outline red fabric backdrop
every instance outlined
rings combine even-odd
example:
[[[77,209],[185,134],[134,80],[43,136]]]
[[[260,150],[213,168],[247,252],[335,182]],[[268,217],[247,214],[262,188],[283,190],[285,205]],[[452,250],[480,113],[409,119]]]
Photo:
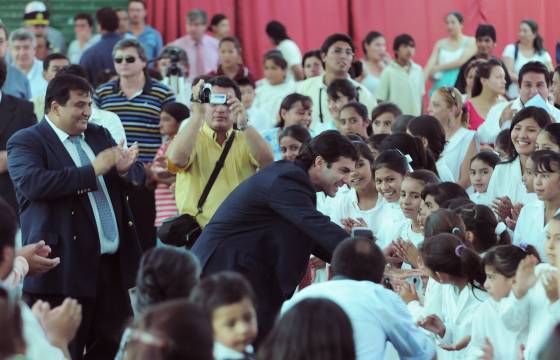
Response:
[[[387,37],[389,52],[394,37],[401,33],[409,33],[416,39],[417,49],[416,62],[424,66],[436,40],[446,36],[444,17],[449,11],[460,11],[465,17],[464,33],[472,36],[479,23],[491,23],[496,27],[498,39],[495,55],[500,56],[504,46],[516,40],[519,21],[528,18],[537,21],[545,41],[545,46],[553,58],[556,41],[560,40],[560,22],[555,19],[560,12],[560,1],[555,0],[353,0],[148,0],[148,22],[161,32],[165,44],[185,34],[185,17],[189,9],[201,8],[207,11],[210,17],[216,13],[224,13],[230,20],[233,32],[240,40],[244,49],[244,57],[246,64],[259,78],[262,74],[261,60],[263,53],[272,48],[264,30],[267,22],[274,19],[281,21],[287,26],[289,35],[298,43],[302,52],[319,47],[326,36],[335,32],[344,32],[352,35],[358,49],[365,34],[372,30],[380,31]]]

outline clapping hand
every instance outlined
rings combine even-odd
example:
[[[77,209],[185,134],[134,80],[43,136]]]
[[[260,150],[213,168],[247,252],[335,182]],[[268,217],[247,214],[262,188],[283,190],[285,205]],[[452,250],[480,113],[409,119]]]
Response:
[[[349,218],[345,218],[341,219],[341,223],[346,232],[350,234],[353,228],[356,227],[367,227],[367,224],[364,219],[360,217],[360,218],[355,219]]]
[[[466,336],[457,343],[455,344],[442,344],[438,345],[443,349],[449,351],[458,351],[463,349],[469,345],[471,338],[471,336]]]
[[[419,254],[418,250],[414,244],[409,240],[404,240],[400,238],[393,242],[397,255],[401,258],[401,260],[409,264],[414,268],[418,268],[418,261],[417,261]]]
[[[445,334],[446,330],[445,326],[443,322],[437,315],[433,314],[432,314],[417,322],[417,325],[433,333],[438,335],[443,338]]]
[[[50,246],[46,245],[45,241],[41,240],[39,242],[23,246],[22,248],[18,250],[17,255],[25,258],[29,266],[28,276],[31,276],[41,274],[47,272],[55,267],[60,264],[60,258],[58,257],[50,259],[48,257],[51,252]]]
[[[80,324],[82,319],[82,306],[75,300],[67,297],[61,305],[52,309],[47,302],[38,301],[33,305],[32,310],[42,326],[51,344],[62,349],[63,351],[67,352],[68,343],[73,339]]]
[[[498,214],[501,219],[506,219],[512,215],[512,211],[513,205],[511,199],[507,196],[503,196],[505,197],[498,197],[494,199],[491,206],[494,211]]]
[[[531,288],[536,284],[537,278],[535,274],[535,267],[538,262],[538,260],[534,255],[530,255],[521,260],[517,268],[513,285],[512,290],[515,296],[519,299],[524,297],[529,290]]]
[[[558,274],[558,270],[549,270],[541,273],[541,280],[545,290],[547,297],[552,304],[557,301],[559,297],[559,293],[558,282],[559,278]]]
[[[135,162],[137,160],[139,151],[137,141],[132,146],[128,148],[124,148],[124,140],[121,140],[118,146],[118,151],[119,155],[118,159],[116,163],[116,168],[119,175],[123,176],[127,174],[129,170]]]
[[[398,293],[404,302],[408,304],[409,303],[413,301],[419,301],[419,297],[416,290],[415,286],[406,281],[403,281],[396,289]]]

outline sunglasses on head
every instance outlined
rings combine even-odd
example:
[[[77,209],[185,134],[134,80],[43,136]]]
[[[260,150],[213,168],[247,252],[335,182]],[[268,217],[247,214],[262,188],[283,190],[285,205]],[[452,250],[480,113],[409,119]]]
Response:
[[[134,63],[136,61],[136,57],[132,56],[128,56],[123,58],[122,57],[118,57],[114,58],[115,63],[119,64],[123,62],[123,60],[127,62],[128,63]]]

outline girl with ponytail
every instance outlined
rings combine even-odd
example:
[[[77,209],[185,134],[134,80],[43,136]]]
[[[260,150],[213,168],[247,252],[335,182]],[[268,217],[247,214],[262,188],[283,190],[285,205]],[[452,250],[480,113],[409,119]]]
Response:
[[[486,276],[484,287],[490,296],[477,310],[473,317],[471,342],[469,348],[467,359],[481,359],[488,345],[492,346],[494,359],[513,359],[517,358],[520,346],[526,342],[526,331],[511,331],[505,327],[499,316],[499,302],[508,296],[512,288],[516,272],[520,262],[529,255],[536,255],[536,250],[530,245],[523,244],[518,246],[512,245],[502,245],[494,247],[485,253],[482,260]]]
[[[468,188],[470,184],[469,175],[469,169],[470,159],[479,151],[479,142],[475,131],[468,130],[469,124],[469,118],[459,91],[452,87],[443,87],[434,92],[430,100],[428,111],[430,115],[435,117],[444,128],[447,142],[441,155],[441,157],[451,171],[455,181],[464,188]]]
[[[497,245],[506,245],[511,244],[511,239],[504,222],[498,222],[495,215],[491,209],[484,205],[466,205],[456,209],[457,214],[461,217],[466,229],[465,236],[465,242],[469,243],[473,250],[482,255],[491,248]]]

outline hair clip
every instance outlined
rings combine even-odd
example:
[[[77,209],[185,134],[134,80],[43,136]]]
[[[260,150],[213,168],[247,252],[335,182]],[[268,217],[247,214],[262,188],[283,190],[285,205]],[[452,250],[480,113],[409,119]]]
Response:
[[[456,227],[452,228],[451,232],[453,235],[457,235],[457,236],[461,234],[462,232],[460,228],[459,227]]]
[[[527,250],[528,244],[522,241],[522,242],[518,243],[520,244],[514,245],[516,246],[522,250],[523,252],[527,252]]]
[[[457,257],[461,257],[461,250],[466,247],[462,244],[458,245],[455,249],[455,254]]]
[[[495,230],[495,234],[498,236],[500,236],[503,232],[507,230],[507,226],[504,222],[500,222],[496,225]]]

